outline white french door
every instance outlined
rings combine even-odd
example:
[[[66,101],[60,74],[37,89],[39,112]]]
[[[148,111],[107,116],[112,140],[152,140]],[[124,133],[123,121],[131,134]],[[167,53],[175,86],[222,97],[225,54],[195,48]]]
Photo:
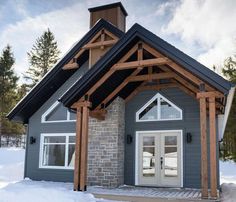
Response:
[[[171,131],[169,130],[167,131],[141,131],[136,133],[136,185],[154,186],[169,187],[181,187],[182,185],[182,137],[182,130],[175,130]]]

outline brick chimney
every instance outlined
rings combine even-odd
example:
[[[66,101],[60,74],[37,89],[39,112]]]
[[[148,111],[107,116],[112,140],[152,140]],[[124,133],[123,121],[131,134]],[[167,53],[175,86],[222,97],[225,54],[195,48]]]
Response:
[[[92,8],[87,9],[90,11],[90,28],[94,26],[98,20],[102,18],[107,21],[111,23],[119,29],[125,32],[127,12],[125,10],[123,6],[120,2],[115,3]],[[89,69],[118,41],[118,37],[108,31],[109,30],[102,29],[88,45],[87,43],[87,47],[89,50]]]
[[[91,8],[88,9],[90,13],[90,28],[100,19],[102,18],[107,21],[108,21],[124,32],[125,32],[126,24],[126,16],[128,15],[121,2],[117,2],[117,3],[110,4],[97,7]]]

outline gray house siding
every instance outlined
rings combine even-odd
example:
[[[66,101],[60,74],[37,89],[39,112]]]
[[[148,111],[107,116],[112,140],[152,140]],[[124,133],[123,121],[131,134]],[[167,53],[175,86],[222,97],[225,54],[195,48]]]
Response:
[[[128,134],[132,135],[133,139],[132,144],[125,144],[125,179],[125,184],[134,185],[135,181],[135,135],[136,131],[155,130],[183,130],[183,186],[191,188],[201,188],[201,180],[200,176],[201,164],[200,158],[201,151],[200,136],[199,103],[197,100],[189,96],[182,91],[176,88],[172,88],[159,91],[161,94],[174,103],[183,110],[183,120],[171,121],[140,122],[135,122],[135,115],[137,111],[157,93],[156,91],[148,91],[142,92],[137,95],[130,101],[126,105],[125,114],[126,120],[125,134],[128,135]],[[186,133],[192,133],[192,142],[187,144],[186,140]]]
[[[88,164],[88,185],[99,185],[113,187],[119,186],[124,183],[124,145],[125,107],[125,103],[123,99],[118,97],[111,104],[107,109],[106,119],[102,121],[93,118],[89,118],[89,129]],[[49,100],[30,118],[28,126],[28,132],[27,147],[25,169],[25,177],[28,177],[34,180],[45,180],[52,181],[73,182],[73,169],[55,169],[39,168],[40,142],[40,137],[42,133],[75,133],[76,127],[75,121],[69,122],[59,122],[41,123],[41,117],[75,81],[81,77],[86,71],[88,66],[86,64],[79,69],[61,88],[57,90]],[[54,111],[49,115],[47,120],[51,121],[62,118],[66,110],[61,104],[56,111]],[[30,144],[30,137],[32,136],[36,138],[36,144]]]
[[[34,180],[39,180],[60,181],[73,181],[73,170],[63,169],[51,169],[39,168],[40,138],[40,133],[75,133],[75,121],[69,122],[42,123],[41,122],[41,118],[42,114],[50,108],[67,90],[72,85],[88,70],[88,63],[86,63],[78,69],[73,75],[73,76],[66,81],[63,86],[56,91],[51,98],[47,100],[44,104],[37,112],[33,114],[29,120],[28,126],[27,145],[26,155],[25,172],[25,177],[28,177]],[[32,136],[36,138],[36,144],[30,144],[30,137]],[[63,110],[59,110],[58,112],[63,112]]]

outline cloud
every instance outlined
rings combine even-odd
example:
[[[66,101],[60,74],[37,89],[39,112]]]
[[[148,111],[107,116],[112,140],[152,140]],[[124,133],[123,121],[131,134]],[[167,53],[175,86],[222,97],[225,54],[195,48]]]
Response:
[[[167,14],[167,12],[171,12],[171,14],[177,5],[178,3],[178,1],[166,1],[166,2],[159,5],[155,13],[155,15],[159,16],[163,16]]]
[[[9,43],[13,48],[16,57],[17,55],[15,68],[16,72],[20,75],[25,72],[28,66],[27,57],[26,53],[30,50],[38,37],[49,27],[54,34],[57,41],[62,54],[66,52],[70,47],[88,31],[89,27],[89,20],[84,19],[89,19],[86,5],[82,3],[78,3],[68,7],[58,10],[42,14],[35,17],[26,17],[25,19],[14,24],[9,24],[0,34],[0,50]]]
[[[172,18],[167,25],[162,27],[162,32],[169,35],[173,34],[179,37],[183,41],[190,46],[195,47],[201,47],[201,52],[197,58],[200,62],[212,68],[213,64],[217,65],[222,64],[224,59],[232,54],[235,49],[236,31],[235,21],[236,17],[236,0],[227,0],[223,1],[219,0],[211,0],[205,1],[201,0],[197,1],[191,0],[182,0],[179,5],[175,8]]]

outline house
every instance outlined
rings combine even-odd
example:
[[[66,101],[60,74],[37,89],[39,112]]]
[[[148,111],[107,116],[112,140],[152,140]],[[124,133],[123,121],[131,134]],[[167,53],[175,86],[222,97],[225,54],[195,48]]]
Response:
[[[219,185],[218,139],[222,137],[231,105],[235,87],[228,81],[138,24],[134,24],[126,33],[125,27],[127,13],[121,2],[89,9],[90,13],[90,30],[68,52],[16,106],[8,115],[9,120],[19,121],[27,125],[27,144],[24,176],[36,180],[44,180],[74,182],[74,190],[86,190],[86,185],[98,185],[114,187],[123,184],[140,186],[202,188],[202,197],[207,198],[209,193],[211,198],[216,198]]]

